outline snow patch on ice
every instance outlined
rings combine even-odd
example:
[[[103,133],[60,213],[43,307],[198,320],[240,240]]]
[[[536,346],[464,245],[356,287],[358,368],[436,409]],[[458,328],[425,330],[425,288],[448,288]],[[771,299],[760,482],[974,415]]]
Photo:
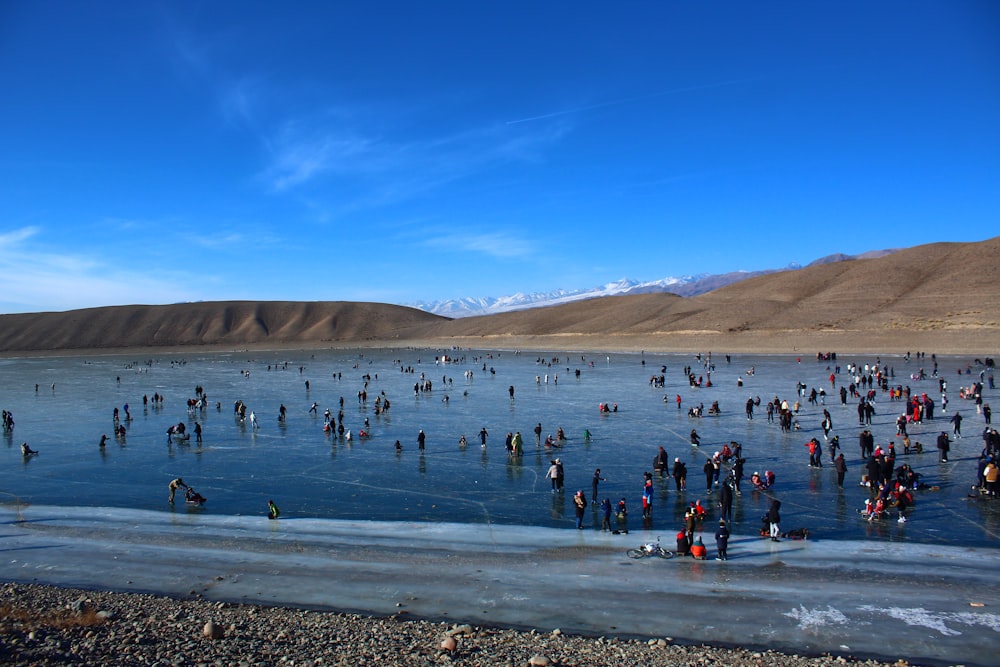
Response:
[[[971,626],[982,626],[991,629],[996,632],[1000,632],[1000,615],[989,613],[962,612],[960,613],[949,614],[950,618],[949,620]]]
[[[798,623],[799,629],[805,631],[816,632],[831,625],[840,625],[847,624],[848,620],[846,616],[838,610],[828,605],[826,609],[808,609],[801,605],[797,609],[793,608],[790,612],[786,612],[782,615],[795,619]]]
[[[863,606],[860,610],[865,611],[880,613],[902,621],[908,625],[928,628],[936,631],[945,636],[957,636],[963,633],[948,627],[947,623],[986,627],[1000,633],[1000,615],[988,613],[955,612],[932,612],[922,608],[911,608]]]

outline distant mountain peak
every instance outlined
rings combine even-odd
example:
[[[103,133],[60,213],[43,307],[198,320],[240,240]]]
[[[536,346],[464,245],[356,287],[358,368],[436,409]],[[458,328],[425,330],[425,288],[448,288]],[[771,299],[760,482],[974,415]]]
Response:
[[[722,274],[700,274],[696,276],[670,277],[649,281],[638,281],[627,277],[595,287],[574,289],[557,289],[552,291],[527,293],[520,292],[500,297],[465,297],[408,304],[415,308],[446,317],[457,318],[492,314],[555,305],[599,297],[666,292],[688,297],[708,292],[756,276],[788,270],[799,270],[803,266],[792,261],[783,269],[752,271],[739,270]],[[808,266],[843,261],[881,257],[897,250],[896,249],[871,251],[855,256],[837,253],[813,261]]]

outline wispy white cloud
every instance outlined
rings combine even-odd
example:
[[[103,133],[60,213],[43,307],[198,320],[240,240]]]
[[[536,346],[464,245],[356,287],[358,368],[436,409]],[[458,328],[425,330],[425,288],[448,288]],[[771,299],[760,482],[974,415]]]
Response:
[[[37,234],[41,229],[33,225],[3,233],[0,233],[0,252],[4,252],[9,248],[16,246],[25,240]]]
[[[363,171],[370,168],[373,157],[378,155],[371,141],[349,136],[339,136],[319,130],[302,133],[290,123],[274,141],[269,141],[271,164],[265,169],[264,177],[274,190],[280,192],[304,183],[326,172],[349,172],[353,169]]]
[[[430,248],[458,253],[473,253],[486,255],[499,259],[522,259],[535,255],[537,250],[536,245],[532,242],[509,232],[463,232],[435,230],[427,237],[419,240],[420,244]]]
[[[233,125],[256,129],[258,125],[257,110],[263,95],[266,94],[265,87],[262,81],[253,77],[245,76],[236,80],[224,83],[220,86],[219,103],[222,114],[225,120]]]
[[[417,139],[399,139],[357,130],[341,129],[336,121],[296,122],[287,124],[276,139],[268,142],[272,161],[261,176],[273,192],[287,193],[301,187],[317,184],[325,188],[325,195],[313,195],[308,202],[319,219],[328,219],[332,216],[391,205],[426,195],[463,179],[472,178],[498,166],[539,162],[545,159],[546,150],[572,130],[568,124],[562,123],[525,130],[494,126]]]
[[[103,305],[139,303],[167,303],[191,300],[194,295],[182,285],[196,284],[195,276],[159,271],[152,273],[120,268],[111,261],[80,254],[42,251],[28,241],[36,238],[45,243],[44,230],[40,227],[26,227],[0,234],[0,295],[4,295],[4,308],[9,312],[24,312],[73,309]]]
[[[233,72],[236,59],[226,52],[232,38],[223,34],[194,36],[190,30],[174,21],[168,26],[175,62],[188,76],[205,83],[214,94],[219,115],[232,129],[244,131],[260,146],[263,161],[256,173],[257,181],[271,194],[307,198],[318,219],[407,201],[465,178],[472,178],[498,165],[543,161],[547,149],[571,131],[569,120],[517,127],[496,122],[444,132],[440,110],[456,106],[447,92],[436,91],[434,100],[423,98],[408,103],[406,108],[352,97],[330,89],[326,82],[278,80],[256,71]]]
[[[582,105],[528,117],[507,121],[508,126],[574,114],[578,114],[593,110],[651,100],[661,97],[731,86],[753,81],[757,78],[744,78],[683,87],[635,96],[586,105]]]
[[[239,232],[221,233],[193,234],[191,233],[183,234],[183,240],[187,243],[198,246],[202,248],[214,250],[229,248],[237,248],[248,240],[246,235]]]

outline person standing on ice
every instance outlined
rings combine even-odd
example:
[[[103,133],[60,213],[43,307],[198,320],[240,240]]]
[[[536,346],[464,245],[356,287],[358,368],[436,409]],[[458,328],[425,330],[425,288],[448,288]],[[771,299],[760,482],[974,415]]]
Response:
[[[770,536],[772,541],[777,542],[779,541],[780,531],[780,512],[781,502],[776,499],[772,501],[768,511],[767,516],[770,528]]]
[[[676,490],[679,491],[686,490],[686,475],[687,473],[686,466],[679,458],[675,458],[672,474],[675,481]]]
[[[837,474],[838,486],[839,488],[843,488],[843,484],[847,469],[846,461],[843,453],[840,453],[834,462],[835,469]]]
[[[610,520],[612,509],[611,503],[609,498],[605,498],[601,503],[600,507],[602,515],[602,532],[606,531],[611,532],[611,527]]]
[[[942,431],[937,439],[937,447],[939,451],[939,462],[948,462],[948,455],[950,448],[950,440],[946,432]]]
[[[730,534],[725,519],[720,519],[718,528],[715,534],[716,545],[718,554],[715,560],[720,560],[724,561],[728,559],[727,552],[728,539]]]
[[[574,496],[574,505],[576,521],[576,527],[579,531],[583,529],[583,521],[587,504],[586,498],[582,490],[579,490]]]
[[[710,457],[703,466],[703,471],[706,477],[706,493],[711,493],[712,490],[715,467]]]
[[[551,479],[551,487],[552,493],[556,493],[558,488],[559,472],[559,467],[557,464],[558,459],[556,459],[551,461],[550,466],[546,473],[545,478]]]
[[[598,504],[598,493],[599,483],[602,481],[606,481],[606,478],[602,477],[600,468],[597,468],[594,473],[592,480],[592,504]]]
[[[727,478],[720,487],[720,496],[719,500],[720,514],[721,519],[727,521],[731,522],[733,513],[733,493],[732,480]]]

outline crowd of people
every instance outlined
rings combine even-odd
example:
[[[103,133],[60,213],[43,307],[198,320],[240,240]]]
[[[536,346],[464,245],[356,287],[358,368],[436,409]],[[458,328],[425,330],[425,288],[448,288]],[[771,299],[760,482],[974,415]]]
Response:
[[[993,388],[992,370],[981,370],[978,382],[968,377],[973,369],[959,369],[961,410],[948,411],[948,382],[940,376],[935,357],[930,375],[921,368],[910,374],[914,382],[936,381],[940,399],[929,391],[913,391],[908,384],[897,382],[894,369],[877,359],[873,363],[838,365],[835,356],[825,358],[824,387],[797,381],[765,401],[753,394],[738,401],[744,413],[726,412],[712,393],[712,378],[723,377],[709,356],[697,359],[703,370],[685,367],[679,375],[664,366],[649,384],[657,390],[676,383],[681,388],[686,380],[711,406],[706,411],[701,402],[689,409],[691,432],[673,442],[648,444],[654,451],[650,469],[636,462],[633,481],[615,479],[615,494],[600,493],[610,485],[600,469],[588,466],[588,473],[572,467],[577,440],[570,444],[562,427],[545,437],[540,421],[528,429],[535,433],[535,447],[549,462],[545,475],[552,494],[563,494],[570,478],[574,525],[586,529],[588,509],[593,509],[593,526],[606,531],[628,531],[628,506],[633,502],[641,508],[642,527],[674,524],[683,529],[689,553],[707,519],[720,524],[715,536],[720,559],[726,559],[729,534],[733,529],[734,506],[740,506],[745,480],[749,491],[768,500],[766,536],[781,539],[778,475],[773,468],[797,464],[792,457],[766,464],[753,435],[775,427],[785,434],[806,430],[800,443],[808,450],[808,464],[814,475],[834,475],[841,490],[851,467],[858,470],[857,482],[868,491],[867,503],[857,509],[870,522],[890,517],[905,523],[919,502],[919,494],[935,486],[901,458],[924,451],[919,440],[935,430],[939,464],[949,464],[953,444],[962,437],[962,422],[974,411],[986,426],[972,490],[989,499],[998,494],[1000,438],[991,425],[991,409],[983,397],[986,388]],[[187,445],[192,438],[199,446],[203,439],[202,415],[210,406],[203,388],[198,385],[195,398],[187,400],[188,416],[167,427],[167,445]],[[332,438],[352,439],[342,396],[337,405],[322,410],[324,431]],[[719,441],[711,417],[746,419],[748,447],[735,440]],[[859,460],[841,450],[841,439],[853,425],[851,402],[857,404]],[[510,429],[503,441],[509,461],[523,459],[526,446],[519,430]],[[662,514],[663,498],[672,487],[673,492],[692,498],[683,514]],[[234,418],[254,431],[262,428],[254,413],[242,399],[234,402]],[[183,488],[186,500],[203,505],[205,499],[177,477],[169,483],[169,500]],[[701,465],[706,486],[688,490],[688,466],[684,459]],[[112,412],[115,434],[133,419],[127,403]],[[767,383],[767,375],[753,369],[738,373],[738,385]],[[597,406],[601,419],[616,419],[621,412],[617,401],[601,401]],[[358,395],[359,406],[369,406],[369,383],[378,379],[365,373]],[[391,405],[388,395],[373,391],[376,416],[388,412]],[[413,441],[421,453],[428,449],[429,434],[416,427]],[[422,372],[414,390],[421,397],[436,391]],[[491,437],[486,425],[477,424],[479,444],[485,450]],[[280,404],[277,423],[284,425],[295,408]],[[360,438],[370,438],[371,428],[367,415],[356,431]],[[676,447],[686,439],[685,456],[669,456],[667,446]],[[311,401],[300,408],[318,416],[322,407],[318,401]],[[4,410],[3,429],[13,431],[13,415]],[[682,421],[682,395],[673,400],[664,395],[664,404],[675,403]],[[884,428],[885,414],[893,415],[891,429],[875,434],[876,427]],[[827,396],[839,396],[843,411],[834,415],[836,398],[827,406]],[[581,487],[592,469],[590,498]],[[277,505],[268,500],[268,516],[278,518]],[[22,452],[26,458],[38,454],[24,442]],[[514,384],[505,388],[513,406]],[[152,404],[162,405],[164,398],[157,392]],[[763,405],[767,420],[754,417]],[[439,386],[454,387],[446,375]],[[396,439],[395,452],[402,453],[403,443]],[[462,434],[459,449],[469,444]],[[634,483],[632,498],[626,490]],[[873,427],[876,414],[883,418]]]
[[[904,409],[895,421],[895,436],[901,438],[905,456],[922,450],[922,444],[911,442],[910,429],[935,421],[935,401],[925,391],[917,395],[908,386],[893,383],[894,370],[876,360],[874,364],[837,366],[835,355],[830,361],[829,385],[845,407],[850,399],[857,401],[861,471],[860,485],[868,489],[869,497],[859,512],[870,522],[888,517],[891,510],[897,521],[903,523],[916,502],[915,493],[929,487],[908,463],[899,464],[894,440],[878,445],[872,431],[873,418],[882,403],[901,403]],[[727,560],[734,501],[740,496],[746,461],[741,442],[729,441],[704,459],[705,500],[692,500],[683,515],[674,519],[682,526],[677,536],[677,552],[704,558],[706,553],[699,534],[706,517],[719,519],[714,535],[718,560]],[[799,399],[805,399],[810,411],[818,414],[821,433],[809,438],[803,445],[808,451],[810,468],[824,468],[824,450],[835,474],[838,488],[843,490],[849,462],[841,448],[833,417],[826,405],[827,389],[796,382],[794,397],[775,397],[765,403],[766,424],[776,423],[783,433],[802,430],[799,418],[807,412]],[[616,504],[600,494],[600,483],[607,481],[598,467],[592,475],[590,498],[581,488],[571,495],[576,529],[585,529],[587,509],[594,506],[602,531],[628,532],[628,499],[623,496]],[[652,525],[656,492],[654,478],[671,479],[676,493],[687,493],[687,464],[679,457],[670,458],[665,447],[658,444],[650,470],[643,474],[640,499],[644,528]],[[987,425],[975,489],[990,497],[998,494],[1000,439],[989,427],[991,416],[988,403],[981,402],[983,383],[973,383],[962,391],[963,399],[974,400]],[[783,536],[805,537],[807,528],[788,533],[781,530],[781,501],[777,496],[775,471],[768,469],[749,474],[750,488],[771,498],[768,511],[762,518],[761,535],[778,542]],[[545,475],[553,494],[565,493],[566,479],[563,457],[552,457]],[[550,452],[567,444],[563,428],[543,440],[540,422],[534,426],[535,446]],[[524,456],[524,443],[520,431],[508,431],[503,446],[511,459]],[[325,430],[345,435],[343,398],[336,416],[328,408],[324,412]],[[693,406],[688,414],[692,419],[723,414],[717,399],[706,412],[702,405]],[[940,463],[947,463],[952,438],[943,430],[937,441]],[[753,421],[755,409],[763,403],[759,396],[749,396],[744,406],[747,421]],[[961,437],[961,414],[957,411],[948,418],[954,438]],[[692,427],[687,439],[695,452],[703,443],[703,437]],[[603,414],[618,412],[617,402],[601,402],[597,409]],[[939,380],[942,413],[947,407],[947,382]],[[481,447],[485,450],[490,435],[485,425],[477,432]],[[425,450],[427,434],[419,429],[416,438],[418,450]],[[378,410],[388,410],[390,402],[384,393],[376,399]],[[662,381],[655,375],[649,386],[661,389],[666,383],[666,366]],[[716,369],[709,356],[703,360],[708,379]],[[237,400],[236,413],[245,420],[246,405]],[[270,518],[277,518],[278,508],[271,499],[268,504]],[[432,391],[427,379],[417,384],[417,391]],[[748,371],[739,377],[740,385],[757,375]],[[682,372],[690,382],[694,371],[688,366]],[[366,401],[367,380],[358,400]],[[468,444],[463,434],[458,443],[462,449]],[[695,379],[691,386],[709,386]],[[314,402],[309,412],[317,412],[319,404]],[[278,420],[285,420],[284,404]],[[676,407],[681,408],[681,397],[677,394]],[[183,433],[183,423],[174,428]],[[513,401],[512,385],[507,390]],[[397,452],[403,448],[397,439]]]

